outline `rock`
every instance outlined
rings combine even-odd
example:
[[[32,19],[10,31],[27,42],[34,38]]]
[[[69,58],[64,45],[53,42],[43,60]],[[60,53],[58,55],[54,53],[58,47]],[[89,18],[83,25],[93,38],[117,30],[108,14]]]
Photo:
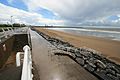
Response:
[[[95,68],[88,64],[85,65],[87,66],[83,66],[89,71],[92,72],[96,69]]]
[[[91,67],[96,68],[96,65],[94,65],[94,61],[88,61],[87,59],[86,63],[90,65]]]
[[[109,74],[115,75],[115,71],[110,69],[106,69],[106,73]]]
[[[120,74],[118,73],[116,74],[119,79],[120,79]]]
[[[106,67],[106,66],[102,61],[98,60],[96,60],[96,66],[100,68],[105,69]]]
[[[74,60],[76,57],[74,53],[69,53],[68,51],[68,53]]]
[[[111,74],[107,74],[107,76],[111,78],[111,80],[118,80],[120,79],[115,76]]]
[[[83,66],[85,63],[84,59],[80,58],[76,58],[76,60],[79,64]]]
[[[75,55],[77,57],[82,58],[83,56],[80,52],[76,52]]]

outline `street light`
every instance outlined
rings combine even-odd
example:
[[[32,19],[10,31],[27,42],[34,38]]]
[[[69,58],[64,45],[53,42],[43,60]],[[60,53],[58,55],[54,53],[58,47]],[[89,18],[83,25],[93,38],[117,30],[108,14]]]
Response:
[[[11,16],[11,23],[13,29],[12,17],[14,16]]]

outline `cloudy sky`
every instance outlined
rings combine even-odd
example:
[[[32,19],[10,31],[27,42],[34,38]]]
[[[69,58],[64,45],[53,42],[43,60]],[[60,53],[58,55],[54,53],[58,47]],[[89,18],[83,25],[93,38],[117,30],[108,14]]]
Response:
[[[59,25],[72,26],[89,25],[106,25],[119,26],[120,24],[120,0],[0,0],[0,23],[10,23],[10,17],[13,16],[12,18],[14,23],[21,23],[35,25]]]

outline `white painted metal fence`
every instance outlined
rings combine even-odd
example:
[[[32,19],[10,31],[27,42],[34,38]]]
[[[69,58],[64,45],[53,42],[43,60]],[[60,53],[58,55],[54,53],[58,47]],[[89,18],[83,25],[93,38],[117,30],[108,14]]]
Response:
[[[33,79],[32,68],[32,61],[30,48],[28,45],[24,46],[23,51],[24,49],[24,53],[21,54],[24,54],[23,65],[22,69],[22,73],[21,80],[32,80]],[[16,56],[16,65],[19,66],[20,66],[20,54],[22,53],[18,52]]]
[[[13,29],[11,28],[4,28],[6,29],[2,28],[1,27],[0,36],[0,41],[2,37],[3,39],[3,37],[6,38],[9,36],[13,35]]]
[[[14,31],[13,28],[1,28],[0,31],[0,43],[2,40],[2,38],[8,38],[8,36],[11,36],[15,34],[27,34],[27,32],[29,28],[27,27],[24,27],[20,28],[14,28]]]

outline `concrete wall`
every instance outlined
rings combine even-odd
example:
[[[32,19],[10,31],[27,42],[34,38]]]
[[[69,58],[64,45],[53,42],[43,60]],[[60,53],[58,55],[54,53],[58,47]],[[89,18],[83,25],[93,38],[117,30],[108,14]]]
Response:
[[[23,51],[23,47],[26,45],[30,45],[28,43],[28,35],[26,34],[21,34],[13,36],[15,37],[14,43],[13,50],[14,51],[18,52]]]
[[[17,53],[17,52],[22,51],[22,48],[26,45],[28,45],[28,35],[26,34],[17,34],[19,35],[15,35],[9,38],[1,43],[0,44],[0,68],[2,68],[5,63],[6,62],[8,58],[11,54],[13,51]]]
[[[12,53],[12,48],[14,44],[13,42],[15,39],[15,37],[13,36],[4,41],[0,44],[0,69],[7,60],[10,55],[11,51]]]

